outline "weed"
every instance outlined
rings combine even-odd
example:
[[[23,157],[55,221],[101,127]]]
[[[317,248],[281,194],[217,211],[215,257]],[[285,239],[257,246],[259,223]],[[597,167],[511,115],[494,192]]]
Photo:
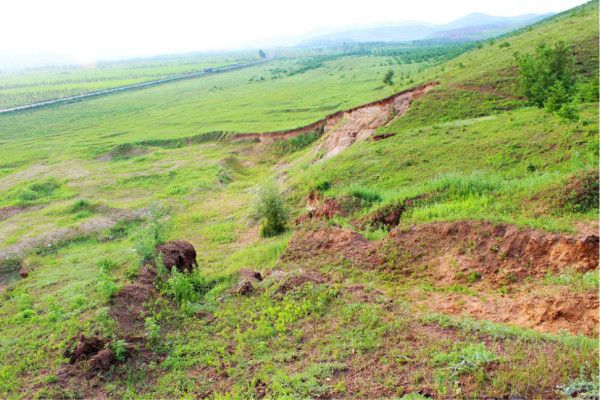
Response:
[[[126,354],[127,353],[126,344],[125,340],[119,339],[120,340],[115,340],[111,342],[110,347],[113,353],[116,360],[121,362],[125,360]]]
[[[285,231],[289,216],[289,212],[282,195],[278,188],[273,184],[268,184],[258,188],[257,196],[253,204],[251,219],[262,222],[261,233],[262,237],[270,237],[278,235]]]

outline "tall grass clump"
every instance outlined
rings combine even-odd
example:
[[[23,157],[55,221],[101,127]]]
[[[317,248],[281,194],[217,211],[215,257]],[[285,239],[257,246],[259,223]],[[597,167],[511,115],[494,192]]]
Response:
[[[156,258],[156,247],[161,244],[166,240],[168,229],[168,224],[166,211],[159,209],[153,209],[151,212],[148,223],[138,228],[134,235],[135,243],[135,248],[141,263],[149,261],[154,261]]]
[[[351,197],[358,199],[362,204],[362,206],[369,206],[374,203],[379,202],[383,200],[382,196],[376,191],[372,189],[354,185],[349,188],[348,193]]]
[[[261,221],[261,227],[260,234],[264,237],[272,237],[283,233],[286,229],[289,218],[289,210],[282,194],[278,187],[273,184],[266,184],[258,189],[256,198],[252,207],[251,218],[255,221]]]
[[[295,137],[289,139],[279,140],[274,143],[274,150],[275,154],[280,155],[291,153],[302,149],[308,146],[318,139],[321,135],[321,132],[317,131],[313,131],[311,132],[303,133]]]

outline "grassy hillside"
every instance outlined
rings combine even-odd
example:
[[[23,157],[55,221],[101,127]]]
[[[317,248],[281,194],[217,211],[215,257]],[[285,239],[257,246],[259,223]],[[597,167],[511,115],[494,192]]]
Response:
[[[598,75],[598,2],[590,2],[575,9],[511,34],[483,44],[481,48],[464,54],[424,74],[422,81],[438,80],[441,85],[416,102],[404,117],[381,129],[381,132],[394,132],[407,128],[452,120],[479,117],[525,105],[518,70],[518,56],[533,53],[539,44],[544,43],[550,46],[559,41],[567,43],[577,61],[578,72],[587,77]]]
[[[553,399],[592,395],[598,391],[598,285],[597,254],[589,255],[598,226],[598,103],[579,103],[577,118],[567,119],[528,104],[520,92],[514,52],[532,53],[540,40],[564,40],[577,55],[580,76],[597,75],[598,2],[593,2],[440,64],[429,55],[416,64],[389,54],[292,57],[248,69],[55,107],[0,117],[0,398],[210,398],[214,399],[379,398],[502,398]],[[297,138],[281,144],[203,140],[203,135],[214,131],[257,132],[302,126],[335,111],[385,97],[398,90],[434,80],[441,82],[377,133],[395,133],[383,139],[358,142],[329,160],[318,160],[326,138]],[[260,224],[250,219],[259,187],[272,181],[281,188],[292,215],[285,233],[269,238],[260,237]],[[154,276],[155,245],[170,240],[187,240],[196,248],[199,267],[191,274],[166,271],[159,263]],[[75,360],[70,355],[83,336],[97,336],[114,357],[106,368],[95,369],[91,359]],[[333,214],[322,220],[306,217],[305,199],[311,190],[328,200]],[[393,87],[383,84],[382,78],[390,67],[395,71]]]

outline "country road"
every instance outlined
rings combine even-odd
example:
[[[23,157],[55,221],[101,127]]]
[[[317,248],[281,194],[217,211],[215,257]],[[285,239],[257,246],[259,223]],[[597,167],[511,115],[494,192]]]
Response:
[[[135,84],[94,91],[78,95],[55,99],[19,106],[4,109],[0,109],[0,114],[18,112],[60,104],[75,102],[89,98],[125,91],[134,90],[166,83],[187,79],[195,78],[220,73],[227,72],[253,66],[262,64],[272,60],[273,56],[267,59],[246,63],[235,64],[219,68],[215,68],[183,75],[179,75],[161,79]]]

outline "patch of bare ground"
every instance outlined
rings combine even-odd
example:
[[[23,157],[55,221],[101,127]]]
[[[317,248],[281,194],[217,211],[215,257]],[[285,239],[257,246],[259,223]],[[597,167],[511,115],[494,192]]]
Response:
[[[26,207],[18,206],[7,206],[5,207],[0,207],[0,221],[7,219],[12,216],[26,211],[27,209]]]
[[[351,230],[330,226],[315,230],[311,229],[300,229],[296,231],[281,259],[283,262],[309,260],[313,263],[325,262],[332,261],[341,262],[348,260],[357,265],[366,268],[372,268],[382,264],[382,259],[377,253],[376,246],[361,235]]]
[[[338,154],[357,141],[363,141],[373,136],[376,129],[386,124],[394,118],[404,115],[408,109],[411,101],[421,96],[438,83],[429,83],[401,93],[380,101],[367,104],[363,106],[330,116],[325,123],[322,143],[317,148],[317,152],[324,155],[320,159],[325,160]]]
[[[484,293],[478,296],[466,294],[450,293],[427,293],[426,299],[422,302],[431,310],[438,312],[467,316],[490,321],[534,329],[541,332],[558,333],[565,331],[574,334],[583,334],[589,336],[598,336],[598,318],[599,304],[597,292],[581,293],[572,293],[565,289],[555,293],[535,293],[533,288],[529,286],[528,290],[522,290],[518,292],[504,295],[497,295],[492,292]]]
[[[541,277],[548,272],[556,272],[568,268],[581,272],[598,269],[598,259],[599,239],[597,235],[584,235],[574,236],[531,229],[520,229],[511,225],[469,221],[433,223],[413,226],[408,228],[396,228],[381,244],[380,249],[390,251],[397,257],[393,260],[387,260],[392,264],[402,262],[428,266],[426,273],[444,281],[453,282],[458,276],[474,272],[480,274],[481,278],[493,284],[501,285],[513,283],[527,277]]]
[[[126,220],[133,220],[147,217],[148,213],[148,209],[130,210],[108,209],[106,215],[95,217],[87,220],[78,226],[73,228],[61,228],[33,237],[28,237],[13,245],[0,249],[0,261],[12,258],[21,258],[31,251],[38,248],[52,249],[56,247],[61,243],[80,237],[98,233],[115,225],[119,221]]]
[[[388,256],[388,267],[406,273],[431,279],[440,292],[428,293],[424,302],[432,310],[462,315],[534,329],[539,331],[557,333],[562,331],[593,336],[598,334],[598,293],[573,293],[567,290],[555,291],[541,289],[527,282],[526,277],[541,278],[547,273],[556,273],[567,268],[581,272],[596,270],[598,266],[598,236],[593,234],[573,236],[528,229],[519,229],[510,225],[463,221],[450,223],[437,223],[414,226],[407,229],[395,229],[380,246]],[[457,284],[471,286],[469,293],[451,293],[443,288]],[[498,290],[502,287],[511,289],[506,294],[499,295]]]
[[[331,114],[322,119],[305,126],[293,129],[281,131],[258,133],[242,133],[234,135],[229,139],[236,141],[247,141],[261,143],[269,143],[277,140],[288,139],[310,132],[317,132],[322,133],[323,139],[320,145],[315,150],[319,155],[318,159],[323,160],[329,159],[347,148],[356,141],[362,141],[372,137],[376,129],[386,124],[395,118],[404,115],[408,109],[411,101],[423,95],[433,87],[439,84],[438,82],[430,82],[395,94],[383,99]]]
[[[598,334],[598,294],[589,292],[577,293],[566,290],[542,290],[531,283],[531,279],[541,278],[547,273],[557,273],[565,269],[582,272],[598,269],[598,235],[573,236],[530,229],[520,229],[510,225],[467,221],[433,223],[395,229],[381,242],[371,242],[356,232],[333,226],[319,226],[297,230],[281,260],[301,265],[315,266],[349,261],[353,265],[363,268],[381,270],[394,275],[430,280],[439,289],[427,294],[427,300],[419,302],[433,310],[463,315],[554,333],[562,331],[593,336]],[[447,286],[460,288],[471,286],[465,290],[443,290]],[[500,288],[510,289],[503,295],[498,294]]]

